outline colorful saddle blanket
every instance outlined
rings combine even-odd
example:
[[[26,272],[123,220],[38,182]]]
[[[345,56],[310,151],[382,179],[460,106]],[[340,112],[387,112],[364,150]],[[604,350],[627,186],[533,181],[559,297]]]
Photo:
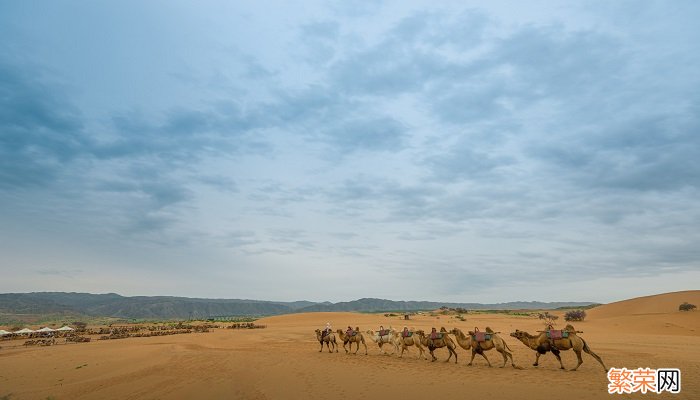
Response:
[[[411,337],[413,334],[413,332],[409,331],[403,331],[402,333],[402,337]]]
[[[383,329],[385,330],[379,330],[379,336],[384,336],[389,335],[389,330],[387,329]]]
[[[350,330],[346,332],[346,336],[355,336],[357,335],[357,331],[351,330]]]
[[[569,337],[569,332],[564,330],[548,330],[547,333],[547,337],[550,339],[555,340]]]
[[[441,332],[430,333],[430,339],[434,340],[438,339],[442,339],[443,335]]]
[[[491,334],[486,332],[482,332],[478,331],[480,332],[474,332],[472,336],[473,340],[474,340],[478,342],[484,342],[488,340],[491,340]]]

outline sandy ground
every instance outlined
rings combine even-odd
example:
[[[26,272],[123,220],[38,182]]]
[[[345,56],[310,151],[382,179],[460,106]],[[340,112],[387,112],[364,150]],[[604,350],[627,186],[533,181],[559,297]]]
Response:
[[[362,330],[375,329],[380,325],[403,328],[403,318],[369,314],[345,313],[309,313],[267,318],[258,322],[267,325],[268,329],[248,330],[216,330],[209,333],[128,339],[32,348],[7,348],[8,341],[0,344],[0,399],[195,399],[284,399],[375,398],[388,397],[398,399],[443,398],[536,399],[565,397],[576,399],[609,399],[606,373],[593,358],[584,353],[584,364],[575,372],[561,371],[551,353],[541,357],[540,367],[533,367],[534,352],[507,334],[517,328],[533,332],[542,328],[542,322],[535,318],[494,314],[468,315],[466,323],[450,317],[417,316],[407,324],[416,328],[459,327],[464,330],[489,326],[499,332],[513,350],[515,362],[526,369],[499,368],[503,359],[494,351],[486,353],[495,367],[489,369],[483,359],[477,358],[473,367],[466,367],[470,354],[458,347],[459,363],[444,363],[448,353],[444,348],[436,351],[439,361],[433,363],[418,359],[415,349],[400,359],[395,355],[380,355],[378,347],[368,340],[369,356],[362,350],[356,355],[321,352],[313,332],[330,320],[335,328],[359,325]],[[589,320],[574,325],[593,350],[602,357],[608,367],[680,368],[682,372],[682,393],[616,395],[612,397],[698,399],[700,393],[700,311],[682,313],[675,310],[683,300],[700,305],[700,290],[642,298],[608,305],[589,311]],[[572,351],[562,352],[565,367],[575,367],[576,359]]]

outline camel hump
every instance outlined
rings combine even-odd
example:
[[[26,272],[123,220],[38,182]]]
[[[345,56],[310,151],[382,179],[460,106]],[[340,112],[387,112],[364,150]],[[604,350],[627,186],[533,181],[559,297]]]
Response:
[[[486,332],[489,333],[494,333],[494,332],[491,328],[487,326],[485,329]]]

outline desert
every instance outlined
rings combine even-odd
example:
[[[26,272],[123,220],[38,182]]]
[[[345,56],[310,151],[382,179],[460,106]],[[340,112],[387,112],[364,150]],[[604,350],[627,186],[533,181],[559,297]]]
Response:
[[[414,315],[406,322],[401,315],[388,317],[382,314],[318,312],[262,318],[255,323],[266,325],[266,329],[214,329],[206,333],[112,340],[43,347],[8,346],[8,341],[2,342],[0,355],[0,399],[180,399],[203,398],[262,399],[301,399],[343,397],[381,398],[482,397],[502,399],[539,399],[551,396],[584,399],[610,398],[605,370],[588,354],[583,353],[583,363],[577,371],[562,371],[551,352],[542,356],[538,367],[532,366],[536,353],[508,335],[516,329],[534,332],[543,328],[539,318],[497,313],[467,313],[465,322],[448,315]],[[585,321],[574,323],[581,336],[609,367],[644,368],[679,368],[682,372],[682,393],[646,394],[663,398],[696,398],[700,393],[700,365],[700,315],[696,312],[680,312],[677,308],[681,302],[700,303],[700,291],[686,291],[646,297],[599,306],[590,310]],[[432,327],[459,328],[466,331],[489,326],[500,334],[512,350],[514,362],[524,369],[499,368],[503,361],[495,351],[486,352],[493,368],[477,355],[471,368],[466,366],[471,354],[457,347],[458,363],[445,363],[448,353],[444,348],[435,351],[438,362],[420,360],[414,347],[401,358],[390,349],[381,356],[378,346],[365,335],[369,355],[364,355],[364,347],[356,354],[346,354],[341,344],[339,353],[319,352],[319,343],[313,332],[330,322],[337,329],[358,325],[363,332],[381,326],[401,329],[405,326],[430,332]],[[569,369],[575,366],[576,356],[570,350],[561,352],[564,365]]]

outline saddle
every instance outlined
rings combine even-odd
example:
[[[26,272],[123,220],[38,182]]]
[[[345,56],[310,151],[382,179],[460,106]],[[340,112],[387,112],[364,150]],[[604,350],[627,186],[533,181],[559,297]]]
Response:
[[[569,337],[569,332],[565,330],[555,330],[551,329],[546,332],[547,334],[547,338],[549,339],[556,340]]]
[[[355,336],[357,335],[357,331],[351,330],[346,332],[346,336]]]
[[[389,330],[387,329],[382,329],[384,330],[379,330],[379,334],[380,338],[381,336],[385,336],[389,334]]]
[[[443,337],[443,333],[439,332],[432,333],[431,331],[430,338],[432,340],[442,339]]]
[[[484,342],[490,340],[491,340],[491,334],[484,332],[476,331],[478,332],[474,332],[472,336],[473,340],[477,341],[478,342]]]
[[[413,332],[411,331],[403,331],[402,333],[402,337],[411,337],[413,334]]]
[[[324,337],[329,335],[331,332],[330,330],[326,329],[325,328],[322,332],[322,336],[320,337],[324,338]]]

